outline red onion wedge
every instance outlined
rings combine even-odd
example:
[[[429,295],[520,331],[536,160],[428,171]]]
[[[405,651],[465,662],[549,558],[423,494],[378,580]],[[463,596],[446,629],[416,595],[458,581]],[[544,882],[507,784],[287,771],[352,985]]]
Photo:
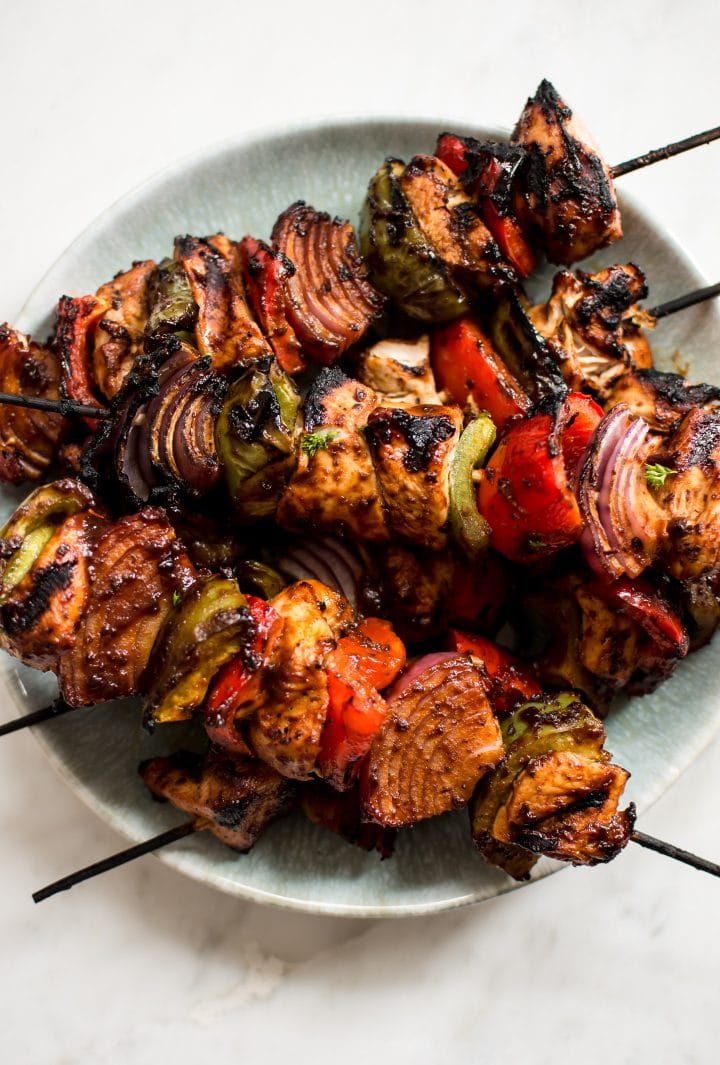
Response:
[[[331,365],[350,347],[360,341],[372,322],[383,311],[384,299],[367,280],[365,268],[357,252],[354,232],[351,223],[317,211],[299,200],[280,215],[273,230],[273,250],[287,256],[295,270],[287,276],[285,283],[285,312],[290,326],[301,345],[303,354],[324,365]]]
[[[585,524],[581,543],[587,562],[594,571],[605,578],[636,577],[652,563],[665,530],[666,518],[647,485],[645,469],[646,460],[653,446],[647,422],[633,415],[627,406],[620,404],[609,412],[598,425],[580,469],[577,496]]]
[[[275,564],[281,573],[294,580],[321,580],[323,584],[342,594],[355,611],[361,607],[362,588],[367,575],[366,560],[351,546],[332,536],[327,536],[289,543]]]

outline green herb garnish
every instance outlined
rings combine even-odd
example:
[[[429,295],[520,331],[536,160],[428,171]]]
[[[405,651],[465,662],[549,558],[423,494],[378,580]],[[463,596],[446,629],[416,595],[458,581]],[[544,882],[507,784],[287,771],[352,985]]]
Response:
[[[667,477],[675,473],[675,471],[660,464],[645,464],[645,470],[646,480],[649,487],[654,488],[659,488],[663,486]]]
[[[304,436],[301,442],[301,448],[304,453],[310,457],[312,457],[320,450],[324,448],[339,435],[339,430],[333,429],[317,430]]]
[[[172,599],[172,604],[174,608],[179,605],[182,599],[181,593],[176,590],[173,592]]]

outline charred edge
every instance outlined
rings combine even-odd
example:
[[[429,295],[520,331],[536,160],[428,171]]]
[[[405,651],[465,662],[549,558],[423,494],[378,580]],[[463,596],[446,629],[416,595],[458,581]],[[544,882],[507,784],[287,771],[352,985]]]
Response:
[[[635,370],[636,377],[647,383],[657,396],[665,401],[672,407],[683,411],[704,406],[709,403],[720,400],[720,387],[705,383],[690,384],[679,374],[650,369]]]
[[[626,312],[638,301],[647,298],[648,288],[644,275],[639,270],[637,275],[622,269],[614,269],[609,279],[603,282],[598,282],[589,274],[578,271],[579,280],[588,288],[589,294],[578,301],[574,309],[575,316],[582,325],[588,325],[592,319],[597,316],[611,329],[617,328]]]
[[[323,401],[330,393],[348,383],[351,379],[337,366],[322,369],[309,389],[305,402],[304,421],[304,426],[307,431],[312,431],[326,423],[326,412]]]
[[[386,444],[390,443],[395,433],[400,434],[409,446],[403,458],[403,464],[408,471],[416,473],[428,468],[433,458],[435,450],[438,444],[452,437],[455,433],[455,427],[451,419],[446,415],[434,416],[415,415],[400,409],[374,411],[366,428],[366,437],[371,445],[379,443]]]
[[[7,603],[0,610],[3,626],[9,635],[18,635],[30,631],[47,609],[53,596],[67,587],[71,580],[77,562],[69,561],[61,564],[54,563],[37,573],[34,578],[32,590],[22,603]]]

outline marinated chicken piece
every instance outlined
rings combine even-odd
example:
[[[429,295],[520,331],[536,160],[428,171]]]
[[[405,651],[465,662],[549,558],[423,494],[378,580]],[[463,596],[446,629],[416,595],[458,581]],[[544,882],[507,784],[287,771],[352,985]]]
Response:
[[[303,354],[323,365],[330,365],[352,346],[360,342],[373,320],[381,313],[385,299],[367,280],[367,271],[357,251],[354,231],[350,222],[317,211],[299,200],[280,215],[272,231],[273,248],[287,257],[295,269],[285,280],[285,310],[288,322],[300,344]]]
[[[549,752],[531,761],[517,777],[503,806],[499,809],[492,828],[492,836],[501,842],[518,845],[534,853],[577,864],[590,865],[610,860],[626,845],[635,818],[628,810],[618,814],[617,807],[629,775],[627,771],[611,763],[581,756],[567,750]]]
[[[3,404],[0,408],[0,482],[18,485],[27,480],[36,480],[42,477],[55,457],[67,424],[60,415]],[[0,391],[13,394],[56,400],[60,398],[60,366],[54,353],[14,330],[6,323],[0,326]]]
[[[688,383],[680,374],[663,372],[652,369],[640,369],[626,373],[615,382],[606,398],[605,409],[609,410],[620,403],[625,403],[633,413],[644,418],[654,432],[669,433],[677,427],[685,414],[694,409],[717,410],[720,403],[720,388],[704,383],[695,385]]]
[[[394,408],[379,407],[370,416],[365,432],[387,507],[393,534],[422,547],[440,551],[448,542],[447,526],[449,513],[449,477],[451,461],[464,422],[459,407],[439,406],[414,406],[406,410]]]
[[[304,431],[298,442],[297,466],[280,501],[277,513],[278,525],[291,531],[324,530],[365,541],[385,542],[390,538],[389,524],[371,454],[363,432],[371,413],[378,405],[378,395],[366,386],[345,376],[338,368],[323,370],[313,382],[304,403]]]
[[[237,246],[222,233],[206,238],[187,236],[175,238],[175,257],[184,267],[198,311],[195,333],[196,343],[200,353],[211,357],[213,369],[218,372],[230,372],[258,359],[269,356],[273,353],[249,310],[243,283],[240,256]]]
[[[369,851],[375,850],[384,858],[391,857],[394,847],[395,831],[362,820],[362,814],[359,790],[355,787],[342,793],[319,781],[313,781],[302,788],[300,802],[301,810],[310,821],[337,834],[347,842]]]
[[[140,765],[140,775],[149,789],[158,799],[171,801],[172,805],[191,815],[198,829],[208,829],[223,843],[240,852],[246,852],[252,847],[270,822],[291,811],[296,799],[296,785],[280,776],[267,766],[249,759],[234,758],[212,751],[203,757],[182,750],[168,757],[153,758]]]
[[[618,691],[626,685],[637,669],[641,634],[636,624],[619,612],[617,607],[593,592],[586,584],[578,583],[574,594],[581,611],[581,631],[577,651],[579,665],[588,671],[593,677],[605,682],[609,688]]]
[[[525,149],[527,156],[521,194],[516,197],[515,211],[524,229],[537,240],[551,263],[572,264],[620,238],[622,234],[621,220],[611,175],[587,129],[562,99],[549,81],[543,80],[534,96],[527,101],[511,140]]]
[[[135,515],[124,517],[110,526],[98,539],[88,565],[90,593],[73,647],[61,657],[59,677],[63,697],[71,706],[83,706],[138,693],[157,636],[173,601],[174,593],[180,593],[192,583],[196,575],[163,511],[147,507]]]
[[[111,400],[118,393],[137,358],[144,351],[144,335],[150,311],[151,283],[157,267],[153,260],[134,263],[130,270],[120,273],[111,281],[99,288],[96,295],[99,300],[110,307],[96,326],[93,349],[93,377],[100,391],[106,399]]]
[[[299,581],[289,586],[272,600],[271,605],[285,622],[265,667],[265,675],[257,708],[249,726],[248,740],[256,755],[278,772],[291,779],[306,780],[310,778],[319,753],[321,736],[328,708],[328,682],[324,662],[337,640],[355,619],[348,601],[318,581]]]
[[[100,321],[110,309],[110,303],[90,295],[77,298],[64,296],[58,302],[56,327],[51,344],[52,350],[59,360],[61,368],[61,394],[68,399],[91,406],[102,407],[104,403],[94,376],[92,351],[95,332]],[[92,431],[97,428],[97,420],[86,418],[85,422]]]
[[[379,393],[385,406],[407,406],[415,404],[435,405],[441,403],[436,387],[430,360],[430,339],[427,333],[415,340],[389,339],[381,340],[359,354],[355,362],[355,374],[361,382]]]
[[[652,355],[644,330],[654,327],[654,320],[637,306],[637,302],[648,294],[643,273],[632,264],[611,266],[594,275],[578,272],[561,271],[554,278],[552,294],[549,302],[529,308],[528,315],[534,327],[548,342],[560,366],[566,382],[572,390],[591,390],[604,398],[618,379],[630,369],[652,367]]]
[[[409,670],[407,680],[397,695],[390,694],[387,715],[372,743],[361,781],[364,817],[387,827],[402,827],[464,806],[469,801],[478,779],[497,765],[503,757],[503,744],[500,730],[487,697],[485,671],[470,656],[449,654],[439,660],[427,655],[428,668],[422,669],[422,660]]]
[[[516,280],[514,271],[503,257],[498,246],[480,216],[478,209],[448,166],[435,157],[422,155],[413,158],[400,176],[399,185],[427,241],[445,267],[460,280],[482,288],[490,287],[500,281],[512,282]]]
[[[693,579],[720,567],[720,413],[695,410],[687,414],[666,446],[670,457],[666,464],[673,471],[657,491],[658,501],[668,515],[667,534],[660,545],[663,569],[678,580]]]
[[[391,542],[382,552],[379,562],[382,573],[382,594],[383,610],[404,640],[415,642],[441,635],[447,626],[446,605],[453,587],[455,568],[455,560],[450,551],[427,552]]]
[[[27,664],[41,670],[57,669],[58,656],[72,647],[90,594],[89,577],[90,561],[99,535],[107,523],[96,513],[88,510],[66,518],[44,546],[28,572],[2,601],[0,608],[0,646]]]

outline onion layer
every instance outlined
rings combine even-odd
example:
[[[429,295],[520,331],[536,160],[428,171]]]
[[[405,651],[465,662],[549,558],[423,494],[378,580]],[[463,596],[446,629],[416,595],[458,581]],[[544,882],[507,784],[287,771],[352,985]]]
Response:
[[[365,269],[357,253],[354,232],[349,222],[316,211],[300,200],[278,217],[273,232],[274,249],[286,255],[296,269],[293,275],[287,277],[285,308],[288,320],[306,355],[325,366],[333,363],[350,347],[360,341],[371,323],[382,310],[384,299],[367,280]]]
[[[643,420],[632,415],[628,408],[621,404],[603,418],[592,439],[578,478],[578,500],[585,524],[581,541],[587,562],[597,574],[615,579],[625,576],[635,578],[652,563],[665,530],[666,519],[647,486],[645,471],[645,463],[652,445],[648,437],[649,427]]]

